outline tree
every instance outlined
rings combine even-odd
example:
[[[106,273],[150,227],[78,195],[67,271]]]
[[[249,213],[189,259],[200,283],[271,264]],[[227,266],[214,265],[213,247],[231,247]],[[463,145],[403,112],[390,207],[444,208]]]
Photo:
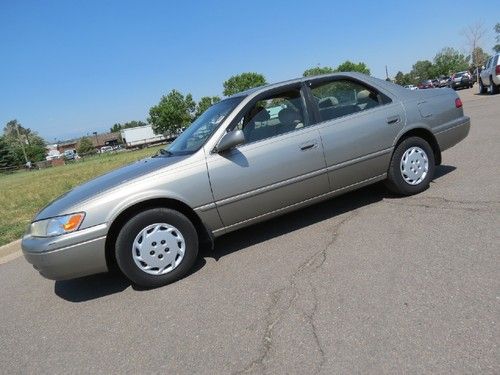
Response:
[[[196,105],[191,94],[184,95],[178,91],[174,89],[167,96],[163,96],[158,104],[150,108],[148,121],[152,126],[155,133],[173,133],[178,130],[178,129],[191,123]]]
[[[362,73],[368,75],[370,75],[370,70],[364,62],[354,63],[348,60],[338,66],[335,70],[337,72],[357,72]]]
[[[476,65],[472,64],[470,67],[471,70],[473,70],[477,67],[482,67],[486,62],[490,56],[480,47],[476,47],[472,55],[475,57],[475,61]]]
[[[140,121],[132,120],[134,121],[127,122],[123,124],[119,123],[115,123],[110,129],[110,132],[118,132],[123,129],[130,128],[147,125],[147,123]]]
[[[216,96],[211,97],[205,96],[207,97],[202,97],[196,106],[195,118],[199,117],[202,113],[206,111],[208,108],[217,103],[221,100],[220,97]]]
[[[417,81],[421,81],[433,78],[435,74],[433,63],[427,60],[421,60],[419,61],[418,61],[413,65],[412,70],[410,73],[414,78]]]
[[[468,62],[469,58],[462,54],[454,48],[446,47],[436,54],[434,58],[433,77],[442,76],[448,76],[456,72],[466,70],[469,66]]]
[[[97,152],[90,138],[88,137],[82,137],[79,142],[77,149],[78,154],[82,155],[82,156],[91,154],[95,154]]]
[[[468,49],[471,53],[472,65],[473,68],[479,67],[478,60],[478,56],[475,54],[478,52],[477,47],[480,47],[481,42],[483,38],[486,33],[486,30],[482,24],[478,22],[478,23],[471,25],[467,26],[466,28],[462,30],[462,34],[465,36],[468,47]]]
[[[494,26],[494,30],[496,34],[496,38],[495,36],[496,42],[497,43],[493,48],[493,50],[498,53],[499,51],[500,53],[500,23],[498,23]]]
[[[243,91],[256,87],[265,85],[267,83],[265,77],[261,74],[253,72],[248,72],[237,75],[231,77],[223,83],[223,93],[226,97],[237,93]]]
[[[303,77],[313,76],[332,73],[334,72],[334,69],[331,67],[326,66],[322,67],[321,66],[317,66],[317,67],[310,68],[304,71],[303,73]]]
[[[413,80],[410,74],[404,74],[403,72],[399,71],[398,72],[395,76],[394,81],[395,83],[400,85],[403,86],[411,84],[413,84]]]
[[[44,160],[46,151],[45,148],[45,141],[35,132],[28,128],[24,128],[17,120],[11,120],[4,126],[4,140],[8,145],[18,164],[22,164],[28,161],[36,162],[39,161]]]
[[[10,167],[14,166],[17,164],[16,157],[12,151],[12,150],[9,145],[6,141],[4,136],[0,136],[0,172],[4,171]]]

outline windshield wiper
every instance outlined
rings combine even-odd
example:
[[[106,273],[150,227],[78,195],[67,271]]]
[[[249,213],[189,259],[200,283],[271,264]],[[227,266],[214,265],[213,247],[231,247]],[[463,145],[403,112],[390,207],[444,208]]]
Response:
[[[173,153],[170,151],[165,149],[161,149],[159,150],[158,151],[156,155],[155,155],[156,157],[161,155],[162,156],[173,156]]]

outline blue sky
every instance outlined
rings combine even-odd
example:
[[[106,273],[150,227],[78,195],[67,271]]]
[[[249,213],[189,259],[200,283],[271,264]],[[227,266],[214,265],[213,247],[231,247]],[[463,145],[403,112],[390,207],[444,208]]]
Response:
[[[348,59],[367,63],[373,75],[384,78],[386,63],[392,76],[399,70],[408,71],[416,60],[431,59],[441,47],[450,46],[465,51],[466,43],[460,31],[468,24],[482,22],[489,31],[482,45],[489,53],[494,43],[493,25],[500,20],[492,12],[477,16],[471,1],[346,1],[339,3],[332,1],[180,1],[40,1],[0,0],[0,126],[14,118],[39,133],[48,141],[81,136],[94,131],[106,131],[113,123],[147,119],[150,107],[158,102],[161,96],[174,88],[198,98],[205,95],[221,95],[223,81],[232,75],[247,71],[262,72],[270,83],[300,76],[305,69],[319,64],[333,67]]]

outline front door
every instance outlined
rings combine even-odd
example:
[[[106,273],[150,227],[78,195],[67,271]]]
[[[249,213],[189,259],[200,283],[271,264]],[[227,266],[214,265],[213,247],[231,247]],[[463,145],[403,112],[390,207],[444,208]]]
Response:
[[[319,131],[309,127],[310,122],[304,106],[305,102],[299,85],[271,95],[261,95],[246,106],[230,127],[242,129],[245,135],[245,143],[229,151],[220,154],[211,152],[207,157],[208,172],[217,208],[225,227],[236,226],[241,223],[304,201],[327,192],[329,187],[328,178],[325,173],[325,162]]]

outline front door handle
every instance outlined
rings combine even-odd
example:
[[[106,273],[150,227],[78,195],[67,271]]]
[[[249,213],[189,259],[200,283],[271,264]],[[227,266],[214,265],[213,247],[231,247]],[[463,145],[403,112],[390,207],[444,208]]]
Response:
[[[307,143],[309,144],[305,144],[300,147],[300,149],[301,151],[305,151],[313,148],[318,144],[314,143]]]
[[[400,122],[401,120],[399,115],[394,115],[396,116],[391,116],[387,118],[387,123],[390,124],[396,124]]]

